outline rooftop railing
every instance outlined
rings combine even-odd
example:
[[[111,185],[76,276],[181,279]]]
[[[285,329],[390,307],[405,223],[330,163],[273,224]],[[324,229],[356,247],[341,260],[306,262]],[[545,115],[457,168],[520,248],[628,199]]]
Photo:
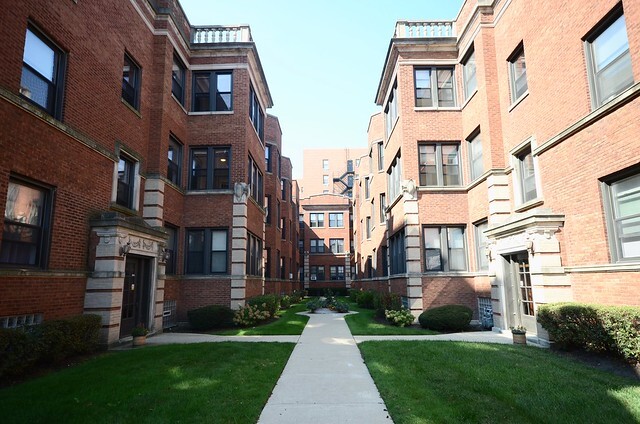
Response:
[[[419,21],[398,21],[396,24],[394,38],[431,38],[454,37],[456,36],[455,25],[455,21],[427,21],[423,22]]]
[[[232,43],[237,42],[249,42],[253,41],[251,35],[250,27],[247,25],[237,25],[233,26],[191,26],[191,42],[194,44]]]

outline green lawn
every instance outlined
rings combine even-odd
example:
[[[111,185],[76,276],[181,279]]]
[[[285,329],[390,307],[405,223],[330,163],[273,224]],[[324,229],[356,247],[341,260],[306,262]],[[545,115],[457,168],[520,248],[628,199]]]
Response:
[[[206,422],[225,423],[251,423],[256,422],[293,349],[294,344],[272,343],[205,343],[186,345],[166,345],[105,354],[77,366],[11,387],[0,390],[0,421],[7,423],[184,423]]]
[[[356,314],[352,314],[344,317],[351,331],[352,335],[427,335],[440,334],[434,331],[420,328],[415,326],[409,327],[398,327],[387,324],[380,323],[375,320],[375,310],[360,308],[354,303],[350,303],[350,310],[359,312]]]
[[[226,335],[300,335],[309,319],[307,316],[297,315],[297,313],[307,311],[305,304],[296,304],[287,309],[278,312],[278,319],[267,324],[249,328],[237,328],[211,332],[211,334]]]
[[[612,375],[555,355],[551,352],[537,348],[506,345],[451,342],[367,342],[359,345],[365,361],[395,424],[450,423],[640,423],[640,385],[638,381]]]

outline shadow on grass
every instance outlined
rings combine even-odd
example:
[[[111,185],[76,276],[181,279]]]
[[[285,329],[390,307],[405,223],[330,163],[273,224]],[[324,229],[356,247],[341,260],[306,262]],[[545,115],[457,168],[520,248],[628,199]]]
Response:
[[[551,352],[532,347],[454,342],[365,342],[358,346],[395,423],[439,423],[443,422],[556,423],[588,422],[593,423],[640,423],[640,384],[636,381],[598,371],[557,356]]]

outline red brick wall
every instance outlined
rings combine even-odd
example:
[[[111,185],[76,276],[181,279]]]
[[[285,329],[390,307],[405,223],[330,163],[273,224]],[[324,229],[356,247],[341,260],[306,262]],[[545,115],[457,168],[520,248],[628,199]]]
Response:
[[[60,318],[76,315],[80,315],[83,313],[86,279],[81,277],[60,277],[56,278],[35,276],[23,277],[2,277],[2,288],[0,292],[0,316],[10,316],[37,313],[42,313],[45,320]]]
[[[478,319],[477,312],[478,306],[477,297],[490,297],[490,286],[487,280],[481,282],[475,281],[474,277],[431,277],[423,276],[423,306],[425,310],[440,306],[451,304],[459,304],[467,306],[474,311],[474,319]]]
[[[178,309],[178,319],[183,321],[186,320],[186,315],[187,311],[201,307],[211,305],[218,305],[229,306],[231,301],[231,287],[230,280],[226,279],[184,279],[179,282],[180,288],[180,299],[177,305]]]

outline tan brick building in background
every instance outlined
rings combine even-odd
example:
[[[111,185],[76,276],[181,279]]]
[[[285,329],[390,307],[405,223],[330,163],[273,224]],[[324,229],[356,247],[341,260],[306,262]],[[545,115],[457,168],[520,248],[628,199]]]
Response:
[[[358,266],[364,278],[359,284],[399,292],[416,315],[426,308],[449,303],[461,303],[485,313],[488,301],[492,307],[494,328],[503,329],[524,324],[530,333],[546,336],[534,319],[538,304],[568,300],[609,304],[640,305],[640,229],[640,145],[634,140],[640,131],[640,31],[640,3],[633,1],[563,2],[467,0],[454,21],[398,21],[387,55],[375,99],[382,110],[370,120],[369,139],[373,166],[358,169],[357,221],[372,217],[371,235],[356,237]],[[382,236],[376,219],[378,196],[385,194],[386,234]],[[388,263],[376,257],[383,248],[388,252]],[[384,268],[388,264],[389,279],[379,280]]]

